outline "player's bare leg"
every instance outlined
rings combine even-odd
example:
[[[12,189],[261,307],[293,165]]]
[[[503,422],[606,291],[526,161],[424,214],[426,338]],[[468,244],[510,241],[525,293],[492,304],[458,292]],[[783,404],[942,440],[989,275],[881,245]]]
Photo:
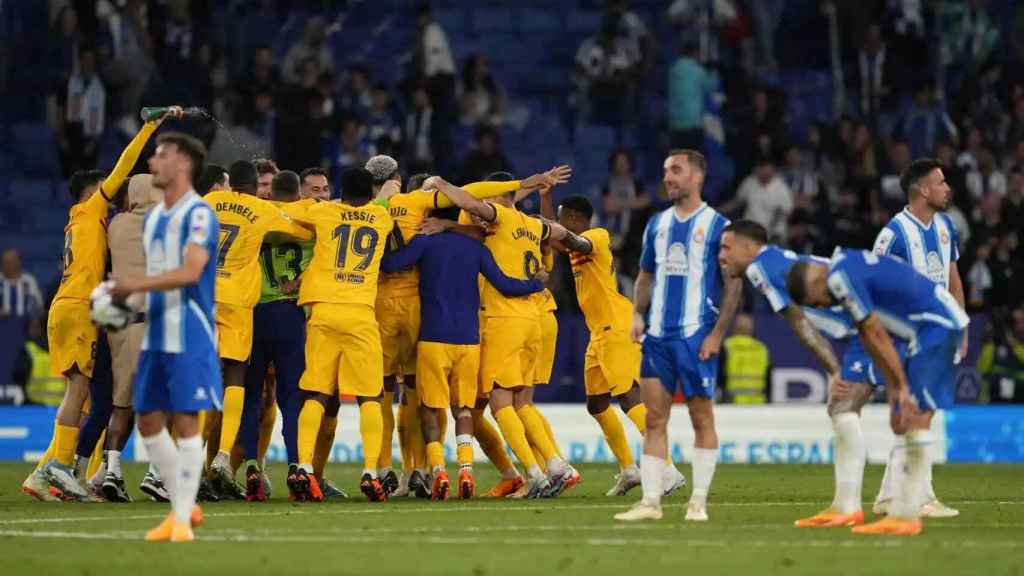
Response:
[[[202,524],[202,512],[195,503],[203,464],[202,443],[196,413],[173,414],[173,424],[178,435],[177,447],[167,430],[168,414],[160,411],[140,414],[138,418],[139,431],[152,463],[162,478],[170,496],[172,511],[157,527],[147,532],[145,539],[149,541],[165,541],[184,542],[194,539],[192,529]]]
[[[860,419],[860,412],[863,406],[871,397],[874,388],[868,383],[851,383],[847,385],[837,381],[830,390],[828,412],[833,424],[835,449],[834,457],[835,477],[835,489],[833,501],[829,507],[813,516],[795,521],[795,527],[845,527],[863,524],[864,517],[861,505],[861,497],[866,451]]]
[[[121,455],[134,423],[134,414],[131,406],[124,407],[115,405],[108,426],[105,449],[106,469],[102,483],[103,496],[110,502],[131,502],[131,498],[125,489],[121,461]]]
[[[630,510],[616,515],[615,519],[624,521],[657,520],[663,518],[660,501],[664,491],[663,487],[664,469],[668,453],[667,429],[672,403],[672,398],[658,378],[645,378],[640,380],[640,387],[647,410],[645,419],[644,446],[640,469],[643,494],[641,501],[635,504]]]
[[[636,427],[641,435],[645,435],[647,409],[644,403],[642,390],[638,382],[634,381],[633,385],[627,393],[614,397],[622,411]],[[674,464],[669,451],[663,471],[662,485],[663,489],[663,497],[668,497],[684,487],[687,481],[685,476]]]

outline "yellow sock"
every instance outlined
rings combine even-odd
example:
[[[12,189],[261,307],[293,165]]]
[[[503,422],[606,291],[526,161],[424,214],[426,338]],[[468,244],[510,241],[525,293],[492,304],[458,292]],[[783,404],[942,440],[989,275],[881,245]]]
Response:
[[[335,415],[334,417],[326,417],[322,419],[315,443],[315,449],[313,457],[313,464],[314,474],[319,477],[323,477],[325,467],[330,457],[334,444],[337,427],[338,419]]]
[[[96,474],[102,463],[104,449],[106,430],[103,430],[87,465],[85,479],[91,479]]]
[[[244,403],[245,389],[239,386],[229,386],[224,389],[223,409],[219,447],[219,452],[230,454],[235,444],[241,421]]]
[[[380,401],[367,401],[360,404],[360,433],[363,445],[364,471],[373,471],[377,470],[383,435],[383,419]]]
[[[297,440],[299,464],[312,464],[318,434],[325,409],[323,405],[315,400],[310,399],[305,402],[299,414]]]
[[[485,416],[482,410],[473,412],[474,435],[480,445],[482,450],[495,467],[502,473],[512,468],[513,464],[506,451],[504,441],[499,433]]]
[[[444,468],[445,465],[444,450],[443,444],[438,441],[427,443],[426,448],[428,463],[431,469]]]
[[[537,462],[527,440],[525,428],[516,411],[510,406],[506,406],[498,411],[494,416],[505,439],[522,465],[528,470],[536,466]]]
[[[66,426],[57,424],[55,428],[55,433],[56,439],[53,457],[59,463],[66,466],[72,466],[78,437],[80,429],[78,427]]]
[[[53,457],[55,450],[57,436],[56,433],[56,426],[58,425],[55,420],[54,430],[51,436],[51,441],[48,446],[48,447],[37,463],[36,470],[38,470],[48,462]]]
[[[544,427],[543,420],[536,409],[533,405],[527,405],[520,408],[516,411],[524,426],[526,435],[529,440],[530,444],[537,447],[543,457],[545,462],[558,456],[551,441],[548,437],[547,433]]]
[[[473,450],[471,442],[466,442],[457,444],[457,461],[461,469],[462,468],[468,468],[472,467],[473,459]],[[466,435],[468,439],[472,436]]]
[[[408,426],[406,431],[409,442],[413,465],[415,469],[421,469],[425,468],[426,464],[425,443],[422,434],[421,422],[419,415],[419,408],[420,404],[417,392],[413,389],[406,387],[408,406]]]
[[[620,468],[625,468],[634,465],[635,461],[629,447],[623,426],[619,419],[612,409],[609,408],[598,414],[593,415],[602,429],[606,440],[613,453],[618,461]]]
[[[277,407],[272,404],[264,407],[261,417],[258,445],[258,461],[263,462],[270,443],[277,416]]]
[[[646,408],[644,404],[640,403],[631,408],[626,414],[628,418],[632,421],[642,436],[645,432]]]
[[[547,435],[559,457],[565,459],[563,454],[554,436],[553,431],[549,422],[540,410],[533,405],[535,411],[543,423]]]
[[[383,394],[383,400],[381,405],[383,426],[382,437],[382,442],[378,465],[383,468],[393,468],[393,440],[395,425],[395,418],[393,408],[394,394],[386,390]]]
[[[397,425],[398,438],[401,455],[403,473],[407,476],[411,473],[414,468],[414,463],[412,453],[411,441],[409,437],[409,423],[411,410],[404,401],[399,404],[398,410]]]
[[[204,435],[205,431],[205,427],[207,416],[208,411],[200,411],[197,416],[198,424],[198,431],[199,435],[205,442],[206,438]]]
[[[545,474],[548,472],[547,467],[546,460],[540,450],[537,446],[531,444],[531,449],[533,453],[538,465]]]

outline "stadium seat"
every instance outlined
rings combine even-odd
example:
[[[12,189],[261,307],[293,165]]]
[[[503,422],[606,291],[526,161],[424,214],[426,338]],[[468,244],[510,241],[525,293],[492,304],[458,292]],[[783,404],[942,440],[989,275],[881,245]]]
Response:
[[[17,179],[11,181],[7,196],[15,203],[25,205],[47,205],[53,202],[53,192],[50,179]]]
[[[17,166],[27,176],[52,177],[59,175],[61,170],[58,155],[58,148],[55,136],[49,126],[42,122],[15,124],[12,129],[13,145],[13,150],[16,155]]]

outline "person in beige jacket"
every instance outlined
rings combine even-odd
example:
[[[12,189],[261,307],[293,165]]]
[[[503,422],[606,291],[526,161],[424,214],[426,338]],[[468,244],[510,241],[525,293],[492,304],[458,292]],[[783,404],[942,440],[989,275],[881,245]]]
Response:
[[[109,502],[124,502],[131,500],[125,489],[121,465],[121,453],[133,426],[132,389],[145,327],[141,316],[123,330],[106,332],[111,352],[113,375],[113,409],[107,433],[104,456],[106,468],[101,491]],[[161,193],[152,187],[152,175],[138,174],[130,178],[124,209],[110,221],[107,231],[111,265],[111,277],[118,278],[145,276],[146,272],[146,260],[143,248],[143,226],[146,213],[162,199]],[[167,493],[162,482],[151,468],[140,486],[141,490],[155,499],[166,501]]]

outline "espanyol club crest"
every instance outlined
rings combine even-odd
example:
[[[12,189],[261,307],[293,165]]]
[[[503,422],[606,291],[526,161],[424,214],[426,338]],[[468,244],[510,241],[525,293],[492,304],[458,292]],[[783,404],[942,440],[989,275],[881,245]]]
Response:
[[[943,245],[948,244],[950,240],[949,237],[948,233],[944,230],[942,230],[940,234],[940,240]]]
[[[703,228],[698,228],[693,235],[693,241],[696,243],[701,243],[704,241],[705,237]]]

